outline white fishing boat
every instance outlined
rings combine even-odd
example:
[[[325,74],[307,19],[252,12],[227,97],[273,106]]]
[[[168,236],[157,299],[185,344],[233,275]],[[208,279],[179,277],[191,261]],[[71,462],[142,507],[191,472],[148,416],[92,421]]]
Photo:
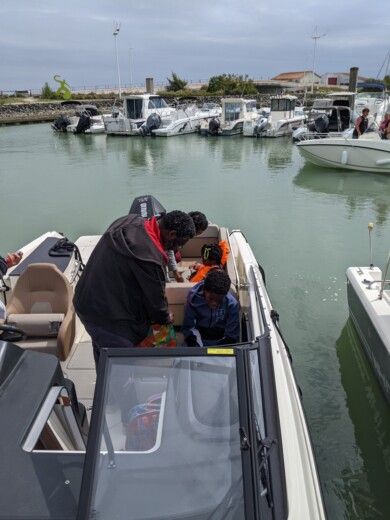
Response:
[[[307,122],[293,131],[292,138],[295,143],[305,139],[310,139],[326,137],[341,137],[345,130],[349,129],[353,123],[354,119],[354,114],[349,107],[343,106],[334,106],[330,99],[324,99],[321,104],[318,100],[309,113],[307,117]]]
[[[202,121],[200,128],[201,135],[217,135],[228,136],[242,134],[244,125],[245,122],[254,120],[258,118],[258,113],[256,109],[256,100],[237,98],[224,98],[221,100],[222,104],[222,113],[221,117],[212,117],[211,119]]]
[[[372,264],[368,267],[349,267],[346,272],[349,313],[356,329],[368,358],[372,366],[381,387],[386,397],[390,403],[390,278],[389,274],[390,252],[384,271]]]
[[[231,292],[241,303],[241,335],[239,344],[216,348],[149,348],[106,349],[102,352],[96,379],[91,340],[74,313],[72,295],[80,273],[81,261],[87,262],[100,236],[80,236],[73,247],[66,242],[55,245],[61,236],[53,231],[23,247],[23,262],[9,271],[6,278],[8,318],[0,342],[0,398],[2,462],[0,469],[0,508],[2,516],[8,520],[58,519],[85,520],[96,518],[179,519],[252,520],[263,518],[302,520],[323,520],[325,515],[318,475],[298,387],[293,373],[289,351],[279,330],[277,316],[271,305],[259,265],[243,233],[210,224],[206,231],[186,244],[182,250],[182,267],[199,258],[202,244],[226,240],[230,247],[227,269],[232,281]],[[187,295],[194,284],[167,282],[166,295],[176,328],[181,326]]]
[[[133,94],[135,95],[124,96],[121,109],[114,107],[112,114],[103,117],[106,133],[109,135],[121,135],[125,136],[144,135],[150,135],[152,130],[170,123],[177,110],[173,107],[169,106],[164,99],[160,96],[152,94]]]
[[[165,123],[158,128],[152,130],[152,135],[166,137],[186,134],[198,132],[200,127],[201,123],[208,123],[213,118],[219,117],[221,114],[221,109],[218,105],[214,106],[203,106],[202,108],[198,108],[194,103],[188,106],[185,105],[176,107],[176,112],[172,114],[171,118],[166,120]]]
[[[334,168],[371,172],[386,173],[390,173],[390,141],[381,139],[377,132],[367,132],[357,139],[351,138],[351,130],[345,137],[326,137],[322,139],[305,139],[296,144],[302,156],[307,160],[317,165]]]
[[[245,121],[243,131],[244,136],[253,137],[279,137],[291,135],[294,130],[302,125],[305,121],[306,117],[301,106],[296,106],[297,100],[297,96],[286,95],[284,96],[277,96],[271,97],[271,105],[269,114],[262,114],[257,119]]]
[[[100,134],[105,132],[103,117],[95,105],[77,103],[73,101],[72,105],[77,105],[77,109],[74,116],[61,115],[51,125],[53,130],[57,132],[64,132],[78,134]],[[69,105],[69,101],[62,104],[65,106]]]

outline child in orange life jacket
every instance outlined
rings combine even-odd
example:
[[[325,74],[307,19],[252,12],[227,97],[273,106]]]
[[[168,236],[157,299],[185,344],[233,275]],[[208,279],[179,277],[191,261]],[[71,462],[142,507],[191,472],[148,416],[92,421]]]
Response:
[[[226,264],[227,258],[230,251],[227,242],[223,240],[217,244],[206,244],[202,247],[201,251],[202,263],[197,263],[190,267],[195,271],[189,276],[189,281],[197,283],[204,279],[210,270],[217,268],[222,269]]]

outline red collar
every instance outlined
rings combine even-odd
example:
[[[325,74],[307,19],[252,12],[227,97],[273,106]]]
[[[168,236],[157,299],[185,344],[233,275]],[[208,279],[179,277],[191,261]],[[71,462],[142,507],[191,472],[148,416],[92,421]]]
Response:
[[[161,234],[157,219],[156,217],[153,217],[144,221],[145,230],[156,247],[162,255],[165,262],[167,263],[168,257],[161,240]]]

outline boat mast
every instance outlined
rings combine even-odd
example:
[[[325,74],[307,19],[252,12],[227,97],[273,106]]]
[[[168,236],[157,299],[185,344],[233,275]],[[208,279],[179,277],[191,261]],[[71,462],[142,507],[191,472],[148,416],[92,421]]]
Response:
[[[121,81],[119,63],[118,53],[117,42],[117,37],[119,33],[120,29],[120,23],[114,21],[114,29],[113,33],[115,44],[116,59],[117,67],[118,80],[119,92],[119,98],[121,98]]]

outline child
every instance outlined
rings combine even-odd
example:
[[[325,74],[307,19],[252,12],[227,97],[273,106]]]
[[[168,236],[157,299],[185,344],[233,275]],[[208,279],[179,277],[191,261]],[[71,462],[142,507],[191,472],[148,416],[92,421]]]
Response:
[[[201,252],[202,263],[197,263],[190,267],[195,270],[190,277],[189,281],[198,283],[204,279],[210,270],[218,268],[221,269],[226,265],[227,258],[230,251],[227,242],[223,240],[217,244],[207,244],[202,247]]]
[[[174,277],[177,282],[184,283],[184,278],[179,272],[177,268],[177,264],[181,259],[180,253],[176,253],[172,250],[167,251],[168,259],[168,271],[173,272]],[[192,218],[195,228],[195,236],[198,236],[206,230],[208,226],[208,221],[206,217],[202,212],[198,211],[192,211],[187,214]]]

